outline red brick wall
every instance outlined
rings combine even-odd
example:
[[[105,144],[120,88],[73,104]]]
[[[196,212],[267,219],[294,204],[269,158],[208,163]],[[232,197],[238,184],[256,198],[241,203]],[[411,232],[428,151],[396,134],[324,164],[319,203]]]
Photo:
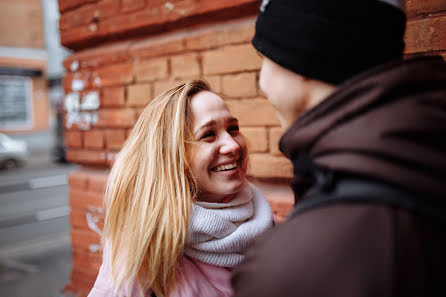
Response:
[[[101,262],[101,256],[99,251],[100,241],[100,230],[102,229],[104,218],[104,214],[102,206],[103,200],[103,193],[106,181],[106,176],[102,170],[92,170],[84,169],[70,175],[69,180],[70,191],[69,194],[69,200],[71,208],[70,219],[72,229],[71,233],[72,247],[73,266],[70,283],[66,287],[67,291],[75,292],[80,296],[86,296],[91,288],[97,275]]]
[[[407,25],[405,41],[406,41],[406,54],[410,56],[413,55],[431,55],[436,54],[441,55],[446,59],[446,0],[406,0],[406,8],[408,20]]]
[[[64,79],[64,87],[68,94],[80,94],[81,104],[85,94],[96,92],[99,97],[100,104],[96,111],[80,111],[81,114],[88,114],[96,118],[88,127],[82,127],[82,122],[67,126],[66,143],[69,148],[68,159],[73,162],[88,165],[108,166],[115,153],[120,149],[127,134],[148,102],[158,94],[181,81],[192,78],[203,78],[209,81],[213,89],[225,99],[231,110],[239,119],[242,129],[248,140],[251,153],[251,175],[258,177],[271,177],[282,178],[290,177],[292,167],[278,152],[276,141],[281,133],[273,108],[259,89],[257,81],[261,60],[250,44],[254,28],[254,19],[250,18],[203,29],[177,33],[155,40],[147,39],[126,41],[116,44],[100,46],[77,52],[64,62],[68,71],[74,63],[79,65],[78,69],[69,72]],[[85,87],[79,91],[75,91],[77,81],[82,81]]]
[[[277,217],[282,220],[292,206],[293,198],[287,185],[291,172],[291,165],[278,151],[278,141],[282,132],[272,108],[259,88],[257,83],[261,60],[250,44],[254,31],[254,23],[259,3],[254,0],[184,0],[180,1],[108,0],[59,0],[61,15],[60,23],[62,43],[76,51],[64,62],[67,72],[63,84],[68,98],[80,98],[80,107],[89,95],[97,96],[98,104],[80,108],[75,104],[70,107],[66,117],[66,140],[69,160],[83,165],[82,169],[69,176],[73,257],[73,269],[68,290],[80,296],[86,296],[92,286],[100,264],[99,235],[103,222],[102,198],[106,177],[106,171],[145,105],[159,93],[179,82],[193,78],[203,78],[209,81],[213,89],[225,99],[231,110],[240,121],[242,131],[247,137],[251,154],[250,178],[261,187],[270,202]],[[406,38],[406,55],[441,54],[446,57],[446,9],[445,0],[423,1],[407,1],[408,23]]]
[[[61,39],[62,43],[70,48],[81,49],[104,41],[115,40],[119,36],[137,36],[170,31],[199,24],[212,23],[219,20],[227,20],[255,14],[258,9],[258,0],[221,0],[217,1],[207,0],[172,0],[168,1],[160,0],[59,0],[59,8],[62,14],[60,19]]]

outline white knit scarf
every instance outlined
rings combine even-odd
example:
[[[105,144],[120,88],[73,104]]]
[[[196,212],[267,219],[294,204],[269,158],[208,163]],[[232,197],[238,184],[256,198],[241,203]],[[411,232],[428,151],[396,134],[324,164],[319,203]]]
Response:
[[[219,203],[197,202],[193,203],[192,216],[189,225],[189,229],[188,240],[186,245],[185,254],[191,258],[216,266],[227,267],[233,267],[242,262],[246,251],[255,238],[263,233],[272,226],[272,212],[270,206],[260,191],[253,184],[247,183],[240,192],[228,203]]]

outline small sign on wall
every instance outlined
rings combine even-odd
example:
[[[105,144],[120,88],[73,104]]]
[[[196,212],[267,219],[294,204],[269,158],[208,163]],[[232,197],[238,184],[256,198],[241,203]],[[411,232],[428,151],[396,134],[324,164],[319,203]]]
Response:
[[[31,78],[18,76],[8,76],[0,75],[0,130],[8,130],[31,129],[33,125],[32,112],[32,85]]]

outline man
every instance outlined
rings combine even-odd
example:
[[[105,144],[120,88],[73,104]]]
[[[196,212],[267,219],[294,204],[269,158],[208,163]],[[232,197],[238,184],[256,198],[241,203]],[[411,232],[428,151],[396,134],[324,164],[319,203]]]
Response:
[[[446,288],[443,284],[446,278],[446,65],[439,56],[403,61],[405,16],[399,1],[357,0],[272,0],[263,2],[257,22],[253,45],[264,57],[259,84],[276,110],[281,124],[286,131],[280,141],[280,149],[294,165],[294,177],[291,184],[295,193],[296,206],[287,221],[268,234],[252,248],[243,264],[234,272],[233,281],[235,296],[331,296],[446,296]]]

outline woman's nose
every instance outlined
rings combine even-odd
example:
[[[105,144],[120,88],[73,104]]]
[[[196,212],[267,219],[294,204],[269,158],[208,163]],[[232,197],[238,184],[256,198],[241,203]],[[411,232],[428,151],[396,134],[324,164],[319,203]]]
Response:
[[[235,153],[239,151],[240,150],[240,146],[229,133],[225,133],[223,137],[222,136],[222,141],[220,149],[220,153],[222,154],[226,154]]]

